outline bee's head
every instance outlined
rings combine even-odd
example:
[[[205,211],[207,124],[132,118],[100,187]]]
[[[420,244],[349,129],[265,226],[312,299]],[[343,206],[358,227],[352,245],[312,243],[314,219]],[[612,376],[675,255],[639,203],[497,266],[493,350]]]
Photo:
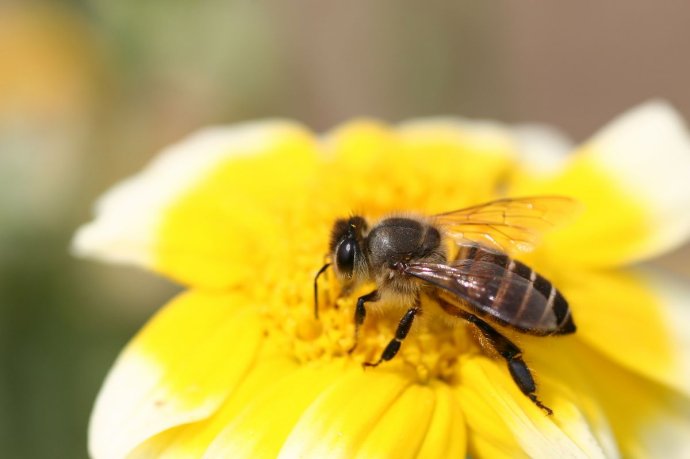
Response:
[[[339,219],[334,223],[331,234],[330,247],[331,258],[334,264],[337,275],[341,278],[351,280],[356,274],[366,270],[366,260],[362,250],[362,243],[364,239],[364,233],[367,229],[367,223],[362,217],[354,216],[347,219]]]

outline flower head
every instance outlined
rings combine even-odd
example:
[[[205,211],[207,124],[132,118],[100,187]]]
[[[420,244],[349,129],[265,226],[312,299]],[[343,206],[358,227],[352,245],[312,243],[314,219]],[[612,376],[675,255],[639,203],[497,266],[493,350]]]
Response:
[[[371,120],[353,121],[324,136],[315,136],[294,122],[274,121],[206,130],[168,149],[144,171],[108,192],[99,203],[95,220],[79,230],[73,247],[80,254],[144,266],[182,283],[188,289],[160,311],[129,344],[115,363],[97,400],[90,426],[90,452],[95,458],[157,455],[226,457],[460,457],[469,454],[478,457],[602,457],[688,454],[690,425],[690,290],[656,272],[624,267],[672,249],[690,238],[690,139],[681,121],[669,106],[654,101],[621,117],[568,157],[561,153],[571,147],[553,131],[540,127],[513,129],[494,123],[444,119],[417,120],[393,127]],[[344,293],[334,276],[327,273],[321,284],[320,320],[313,318],[312,281],[328,249],[329,232],[334,221],[352,212],[374,218],[396,211],[434,214],[504,196],[563,195],[579,200],[586,209],[573,223],[552,233],[523,261],[550,279],[568,299],[579,330],[562,338],[514,335],[536,380],[538,395],[555,413],[549,417],[520,392],[501,359],[487,354],[463,321],[433,317],[414,326],[396,358],[366,372],[360,363],[375,360],[392,337],[399,315],[372,306],[352,355],[354,303],[367,287]]]

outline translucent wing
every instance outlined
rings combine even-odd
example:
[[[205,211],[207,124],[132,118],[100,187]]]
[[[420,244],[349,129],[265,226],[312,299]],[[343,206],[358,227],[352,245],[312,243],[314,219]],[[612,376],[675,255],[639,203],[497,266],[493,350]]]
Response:
[[[422,263],[410,263],[403,268],[405,273],[422,280],[438,289],[438,297],[453,304],[460,303],[463,308],[479,316],[526,333],[541,335],[571,333],[574,329],[567,302],[551,285],[538,285],[540,276],[523,277],[514,272],[493,263],[468,260],[462,260],[451,265]]]
[[[578,203],[570,198],[558,196],[536,196],[532,197],[501,199],[470,207],[436,215],[436,220],[444,229],[447,235],[459,243],[470,241],[480,243],[510,253],[531,251],[539,241],[543,232],[571,218],[579,208]]]

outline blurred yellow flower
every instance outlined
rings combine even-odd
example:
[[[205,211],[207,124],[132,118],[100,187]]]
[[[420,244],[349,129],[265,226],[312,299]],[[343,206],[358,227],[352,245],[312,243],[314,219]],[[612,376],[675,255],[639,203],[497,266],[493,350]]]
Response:
[[[73,245],[78,254],[148,267],[189,287],[155,316],[124,350],[106,379],[91,417],[89,450],[93,457],[319,457],[690,457],[690,288],[649,269],[622,267],[677,247],[690,237],[690,138],[677,114],[663,102],[650,102],[621,117],[569,156],[570,144],[554,130],[539,126],[509,128],[496,123],[449,119],[416,120],[392,127],[369,119],[351,122],[322,137],[288,121],[270,121],[204,131],[170,148],[141,173],[109,191],[98,204],[95,220],[79,230]],[[548,417],[519,391],[502,362],[483,354],[465,327],[430,322],[415,329],[394,360],[364,371],[359,363],[376,358],[392,335],[396,318],[372,311],[354,355],[346,353],[353,341],[353,295],[339,299],[336,280],[325,276],[320,321],[313,320],[311,280],[322,263],[333,221],[354,211],[372,218],[398,209],[435,213],[499,197],[542,194],[572,196],[587,208],[573,224],[552,233],[526,261],[553,281],[569,300],[579,330],[573,335],[549,338],[517,337],[537,381],[539,398],[555,412]]]
[[[97,57],[97,47],[94,43],[94,36],[83,19],[58,4],[30,5],[0,5],[0,112],[0,119],[11,116],[20,117],[34,116],[43,120],[77,115],[82,112],[92,103],[98,89],[95,78],[101,71]]]

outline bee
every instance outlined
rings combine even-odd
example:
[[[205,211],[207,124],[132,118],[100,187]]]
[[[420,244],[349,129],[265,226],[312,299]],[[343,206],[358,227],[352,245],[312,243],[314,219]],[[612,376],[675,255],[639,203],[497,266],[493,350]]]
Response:
[[[441,310],[451,316],[465,321],[475,328],[481,343],[491,353],[504,359],[511,377],[523,394],[550,416],[553,412],[537,398],[535,380],[523,359],[521,349],[499,330],[506,328],[520,333],[544,337],[574,333],[576,329],[567,301],[554,285],[527,265],[508,254],[533,250],[543,232],[572,213],[577,204],[569,198],[553,196],[541,196],[499,200],[431,216],[387,216],[372,224],[360,215],[337,220],[332,227],[329,251],[330,261],[319,270],[314,280],[314,313],[318,319],[318,278],[331,265],[346,292],[365,282],[374,283],[377,288],[357,299],[354,313],[355,335],[351,352],[355,349],[360,328],[364,322],[368,304],[380,301],[401,303],[405,312],[399,321],[395,334],[383,351],[378,361],[363,364],[373,367],[390,360],[397,354],[416,317],[423,313],[420,298],[423,294],[439,305]]]

